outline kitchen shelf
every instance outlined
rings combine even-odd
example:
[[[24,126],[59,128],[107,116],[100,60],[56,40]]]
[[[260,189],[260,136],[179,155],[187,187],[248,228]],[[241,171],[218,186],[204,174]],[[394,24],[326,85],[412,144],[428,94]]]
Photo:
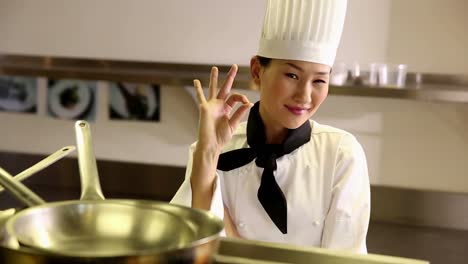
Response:
[[[92,59],[37,56],[9,55],[0,55],[0,74],[14,75],[41,76],[51,78],[73,78],[93,80],[124,81],[133,82],[154,83],[177,86],[191,86],[195,78],[200,79],[203,84],[208,84],[211,65],[165,63]],[[406,99],[422,101],[462,103],[468,103],[468,76],[458,75],[424,74],[410,73],[407,78],[407,88],[392,88],[374,87],[349,83],[342,86],[330,86],[329,95],[355,96]],[[248,67],[240,67],[234,84],[235,88],[255,90],[255,86],[251,81]],[[230,65],[220,65],[219,67],[221,79],[229,69]]]
[[[350,85],[338,86],[331,86],[329,94],[335,95],[356,96],[375,97],[386,98],[407,99],[421,101],[441,102],[460,103],[468,103],[468,85],[464,86],[459,86],[443,84],[425,84],[418,87],[409,86],[404,88],[388,88],[367,86],[354,86]]]

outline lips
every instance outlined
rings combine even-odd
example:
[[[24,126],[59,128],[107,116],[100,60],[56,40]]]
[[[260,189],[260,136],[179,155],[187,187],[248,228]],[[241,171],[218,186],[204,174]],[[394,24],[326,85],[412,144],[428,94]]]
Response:
[[[288,110],[289,111],[293,114],[296,115],[302,115],[307,113],[310,109],[311,108],[308,108],[292,106],[285,105],[285,106]]]

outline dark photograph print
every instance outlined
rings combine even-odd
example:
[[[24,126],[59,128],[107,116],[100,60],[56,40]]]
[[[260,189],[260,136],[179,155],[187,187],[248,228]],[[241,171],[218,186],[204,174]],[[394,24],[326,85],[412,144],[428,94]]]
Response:
[[[33,77],[10,76],[4,75],[0,75],[0,111],[14,112],[35,113],[37,112],[37,78]]]
[[[48,112],[50,116],[60,119],[75,120],[86,120],[91,121],[95,120],[97,105],[95,96],[97,83],[92,81],[64,79],[62,80],[49,80],[48,85]]]
[[[131,120],[152,121],[156,122],[160,120],[160,86],[158,85],[133,83],[114,82],[110,83],[109,106],[109,111],[110,119],[119,120]]]

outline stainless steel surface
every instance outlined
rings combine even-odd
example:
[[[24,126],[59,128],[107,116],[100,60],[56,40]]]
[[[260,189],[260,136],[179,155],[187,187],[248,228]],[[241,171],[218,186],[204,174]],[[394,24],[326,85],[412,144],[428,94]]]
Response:
[[[468,257],[468,230],[457,229],[451,223],[461,223],[468,218],[466,207],[468,194],[458,193],[449,193],[426,190],[416,190],[372,185],[371,189],[372,197],[371,221],[367,238],[368,252],[380,254],[413,258],[426,259],[435,264],[465,264]],[[184,180],[185,168],[162,165],[146,164],[130,162],[103,160],[98,160],[99,175],[103,191],[107,198],[128,198],[165,201],[169,201]],[[47,171],[39,172],[37,176],[28,179],[27,186],[31,188],[46,201],[55,201],[77,199],[80,195],[79,169],[75,157],[63,158],[59,166],[51,166]],[[10,172],[18,172],[45,157],[35,154],[0,152],[0,159],[5,165],[5,169]],[[5,209],[22,205],[5,192],[0,198],[0,208]],[[428,221],[423,219],[433,219]]]
[[[27,206],[33,206],[46,203],[40,197],[19,182],[46,168],[75,150],[75,146],[68,146],[59,150],[20,173],[14,177],[11,177],[4,169],[0,168],[0,183],[5,186],[7,186],[8,191],[12,193],[16,198]],[[0,232],[2,232],[2,236],[1,243],[7,245],[15,249],[19,247],[19,244],[15,237],[2,228]],[[13,216],[16,211],[17,210],[12,208],[0,212],[0,226],[3,226]],[[0,192],[4,190],[4,188],[0,188]]]
[[[215,263],[218,264],[289,264],[291,263],[272,261],[267,261],[251,259],[239,257],[228,256],[216,255],[215,258]]]
[[[422,226],[436,227],[463,230],[468,230],[468,194],[418,190],[379,186],[372,186],[371,219],[375,221]]]
[[[372,185],[371,189],[372,195],[372,213],[368,236],[368,246],[369,252],[388,255],[427,259],[432,263],[441,264],[449,263],[460,264],[465,263],[468,256],[468,231],[453,229],[440,229],[435,226],[447,226],[447,223],[464,221],[467,217],[462,216],[466,211],[467,194],[448,193],[425,190],[415,190]],[[159,165],[140,164],[117,161],[98,161],[99,172],[102,186],[107,197],[132,197],[140,199],[159,199],[163,201],[170,199],[184,179],[185,167],[176,168]],[[28,182],[28,186],[32,187],[47,201],[78,198],[80,191],[79,179],[77,163],[75,158],[65,158],[60,162],[60,166],[53,166],[48,169],[46,175],[41,171],[37,177],[31,177]],[[14,171],[19,172],[23,168],[43,158],[43,156],[20,153],[8,153],[2,152],[0,156],[1,161],[6,161],[8,171]],[[16,206],[11,198],[5,193],[0,200],[4,209]],[[423,222],[417,219],[431,218],[437,216],[434,220],[426,223],[428,227],[422,227]],[[407,223],[402,225],[395,223]],[[401,217],[406,215],[410,217]]]
[[[131,198],[164,201],[169,201],[177,190],[184,179],[185,171],[184,167],[121,161],[103,160],[98,159],[97,164],[101,186],[103,192],[107,198]],[[53,165],[46,170],[40,172],[34,177],[27,179],[26,185],[36,192],[42,198],[47,201],[59,201],[64,200],[79,199],[81,191],[79,169],[77,158],[70,156],[61,160],[59,164]],[[4,169],[11,173],[19,173],[25,168],[44,158],[45,155],[37,154],[0,151],[0,161],[4,165]],[[5,209],[13,207],[23,206],[7,193],[4,193],[0,195],[0,209]]]
[[[10,217],[16,213],[16,209],[12,208],[9,209],[0,211],[0,227],[3,227],[6,222]]]
[[[468,85],[460,86],[441,84],[424,84],[417,88],[409,86],[404,88],[387,88],[367,86],[355,86],[351,85],[337,86],[330,86],[330,94],[335,95],[355,96],[378,97],[383,98],[406,99],[421,101],[440,102],[463,103],[468,103]]]
[[[75,150],[75,146],[67,146],[57,151],[25,170],[15,176],[14,175],[14,180],[17,181],[22,181],[26,179],[44,169],[48,167],[69,154]],[[0,193],[4,191],[4,188],[0,186]]]
[[[371,220],[382,222],[431,227],[436,227],[468,231],[468,193],[456,193],[431,190],[406,189],[398,187],[371,185]],[[168,166],[118,161],[98,160],[100,182],[104,192],[110,198],[130,198],[169,201],[178,189],[185,176],[185,168]],[[60,165],[52,166],[45,172],[39,172],[37,177],[32,177],[28,179],[27,185],[46,201],[58,201],[66,199],[77,199],[80,194],[80,179],[76,158],[72,157],[61,160]],[[10,172],[17,172],[44,157],[40,155],[20,153],[12,153],[0,152],[0,159],[5,165],[5,169]],[[0,198],[0,209],[23,206],[5,193]]]
[[[54,78],[79,78],[93,80],[126,81],[133,82],[154,83],[178,86],[193,85],[193,79],[198,78],[204,83],[208,83],[211,66],[212,65],[163,63],[135,61],[67,58],[34,56],[5,55],[0,54],[0,74],[39,76],[44,76]],[[239,69],[234,87],[245,88],[253,86],[250,80],[250,70],[244,67]],[[219,65],[220,76],[229,71],[230,65]]]
[[[159,209],[155,206],[149,207],[105,201],[87,201],[78,203],[74,201],[54,203],[19,212],[6,222],[6,232],[19,239],[20,244],[64,255],[87,257],[120,256],[141,254],[160,251],[178,249],[197,240],[197,233],[196,226],[189,226],[186,221],[175,215]]]
[[[150,264],[160,264],[164,263],[171,264],[206,264],[211,263],[211,254],[217,249],[219,240],[211,240],[210,242],[197,246],[189,250],[186,249],[171,251],[156,253],[145,255],[118,257],[99,257],[101,258],[74,257],[50,254],[50,253],[36,251],[26,248],[14,249],[6,247],[0,247],[0,263],[5,264],[17,264],[21,263],[34,264],[114,264],[129,264],[133,263]]]
[[[57,202],[31,208],[16,214],[6,222],[3,237],[8,243],[4,243],[3,247],[20,251],[18,258],[27,253],[25,249],[29,248],[36,252],[49,253],[51,258],[55,255],[92,259],[113,258],[117,261],[148,261],[147,263],[171,262],[181,259],[186,263],[209,260],[217,247],[219,235],[223,228],[223,221],[207,212],[202,212],[189,208],[166,204],[162,205],[154,203],[135,200],[102,200],[103,196],[89,195],[85,192],[83,197],[94,200]],[[92,148],[89,124],[84,121],[77,121],[75,127],[77,134],[78,155],[82,175],[88,187],[86,191],[92,194],[102,193],[100,187],[96,164]],[[21,243],[11,243],[13,238]],[[196,217],[198,221],[189,221]],[[14,183],[13,185],[6,188],[15,188]]]
[[[429,261],[406,258],[395,257],[373,254],[361,255],[342,251],[319,248],[303,247],[274,243],[227,238],[223,238],[216,259],[218,263],[253,263],[275,264],[282,263],[307,264],[313,263],[328,264],[342,263],[351,264],[414,264],[425,264]]]
[[[178,64],[147,62],[106,60],[98,59],[81,59],[31,56],[3,55],[0,59],[0,74],[42,76],[53,78],[78,78],[96,80],[144,82],[176,86],[193,86],[193,78],[198,78],[204,83],[208,83],[211,65]],[[358,85],[330,86],[329,94],[334,95],[357,96],[392,98],[426,101],[468,103],[468,76],[414,73],[410,73],[407,78],[407,86],[403,88],[387,88]],[[233,87],[243,89],[256,89],[250,77],[250,71],[248,67],[240,67]],[[228,73],[229,65],[220,65],[220,73]]]
[[[428,260],[433,264],[466,264],[468,257],[468,231],[441,228],[414,226],[383,222],[371,221],[367,237],[367,241],[368,251],[372,253]]]
[[[91,135],[90,127],[88,123],[84,121],[76,121],[75,126],[76,140],[78,152],[78,160],[80,173],[81,185],[81,200],[104,200],[104,196],[101,189],[96,162]]]
[[[25,205],[30,206],[40,205],[46,202],[43,200],[33,192],[26,187],[25,185],[20,182],[15,181],[13,176],[11,175],[2,168],[0,168],[0,185],[1,185],[15,196],[19,200],[25,204]]]
[[[129,207],[133,210],[142,209],[151,214],[160,214],[164,217],[172,216],[183,222],[185,227],[189,229],[193,236],[200,239],[191,239],[185,243],[178,238],[184,231],[177,228],[177,223],[165,221],[163,226],[150,226],[147,221],[163,222],[158,215],[151,215],[152,220],[143,215],[144,219],[126,219],[134,224],[134,230],[128,230],[128,222],[120,226],[116,226],[115,219],[102,219],[96,223],[91,215],[85,223],[81,222],[77,225],[89,223],[88,228],[99,227],[109,230],[115,228],[123,232],[129,232],[128,241],[116,241],[110,238],[100,244],[96,245],[94,240],[84,246],[84,251],[89,251],[89,255],[69,256],[22,246],[18,247],[3,244],[0,248],[0,263],[25,263],[50,264],[65,263],[69,264],[76,263],[110,263],[114,264],[143,263],[151,264],[170,263],[208,263],[217,248],[219,243],[218,234],[222,228],[222,221],[207,212],[160,202],[137,200],[114,199],[112,204],[119,208]],[[148,239],[157,240],[153,231],[160,234],[164,237],[158,237],[173,245],[178,239],[182,244],[171,250],[167,250],[157,247],[162,241],[153,241],[156,243],[153,248],[141,251],[138,255],[131,254],[120,256],[103,256],[97,257],[94,251],[99,250],[101,246],[107,250],[109,249],[109,244],[122,243],[130,243],[132,248],[138,247],[138,241],[131,240],[133,236],[139,233]],[[37,222],[43,232],[42,243],[48,243],[46,232],[49,225],[46,221]],[[109,201],[84,201],[84,203],[93,203],[97,206],[104,205],[104,210],[110,210]],[[74,215],[70,218],[59,220],[76,222]],[[80,230],[69,230],[67,231],[81,235]],[[49,220],[50,214],[46,214],[43,220]],[[213,221],[219,223],[214,231]],[[122,212],[126,218],[127,212]],[[124,220],[121,216],[114,216]],[[164,233],[171,233],[169,237]],[[4,239],[1,233],[0,240]],[[128,247],[121,250],[129,250]],[[100,208],[95,208],[100,212]],[[8,224],[16,221],[12,220]],[[123,239],[119,236],[118,240]]]
[[[429,263],[428,261],[373,254],[361,255],[334,250],[315,248],[298,247],[287,245],[227,238],[223,238],[220,242],[219,249],[214,258],[214,263],[219,264],[274,264],[287,263],[308,264],[312,263],[329,264],[336,264],[340,263],[352,264],[356,263],[371,264],[424,264]],[[199,262],[193,261],[193,258],[182,258],[172,261],[165,262],[167,259],[156,258],[150,255],[145,258],[114,258],[94,258],[61,256],[57,255],[51,255],[25,248],[16,250],[5,247],[0,247],[0,263],[7,263],[55,264],[60,263],[74,264],[91,263],[121,264],[126,263],[144,263],[148,264],[167,263],[209,263],[207,260]],[[180,254],[180,252],[172,252],[172,255]]]

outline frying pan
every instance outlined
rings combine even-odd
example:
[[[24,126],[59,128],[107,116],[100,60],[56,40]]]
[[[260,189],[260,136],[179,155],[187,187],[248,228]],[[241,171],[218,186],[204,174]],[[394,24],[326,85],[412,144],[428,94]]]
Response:
[[[114,199],[104,201],[99,182],[96,163],[92,146],[89,124],[84,121],[77,121],[75,127],[77,139],[78,158],[82,183],[82,200],[58,202],[40,205],[41,201],[31,208],[22,211],[10,218],[5,225],[6,234],[18,240],[21,246],[19,250],[28,250],[39,256],[58,256],[84,260],[103,261],[107,259],[112,259],[117,263],[130,260],[140,263],[207,263],[216,250],[219,242],[219,234],[223,228],[222,220],[207,212],[181,206],[151,201]],[[11,181],[9,187],[16,187],[22,183]]]

